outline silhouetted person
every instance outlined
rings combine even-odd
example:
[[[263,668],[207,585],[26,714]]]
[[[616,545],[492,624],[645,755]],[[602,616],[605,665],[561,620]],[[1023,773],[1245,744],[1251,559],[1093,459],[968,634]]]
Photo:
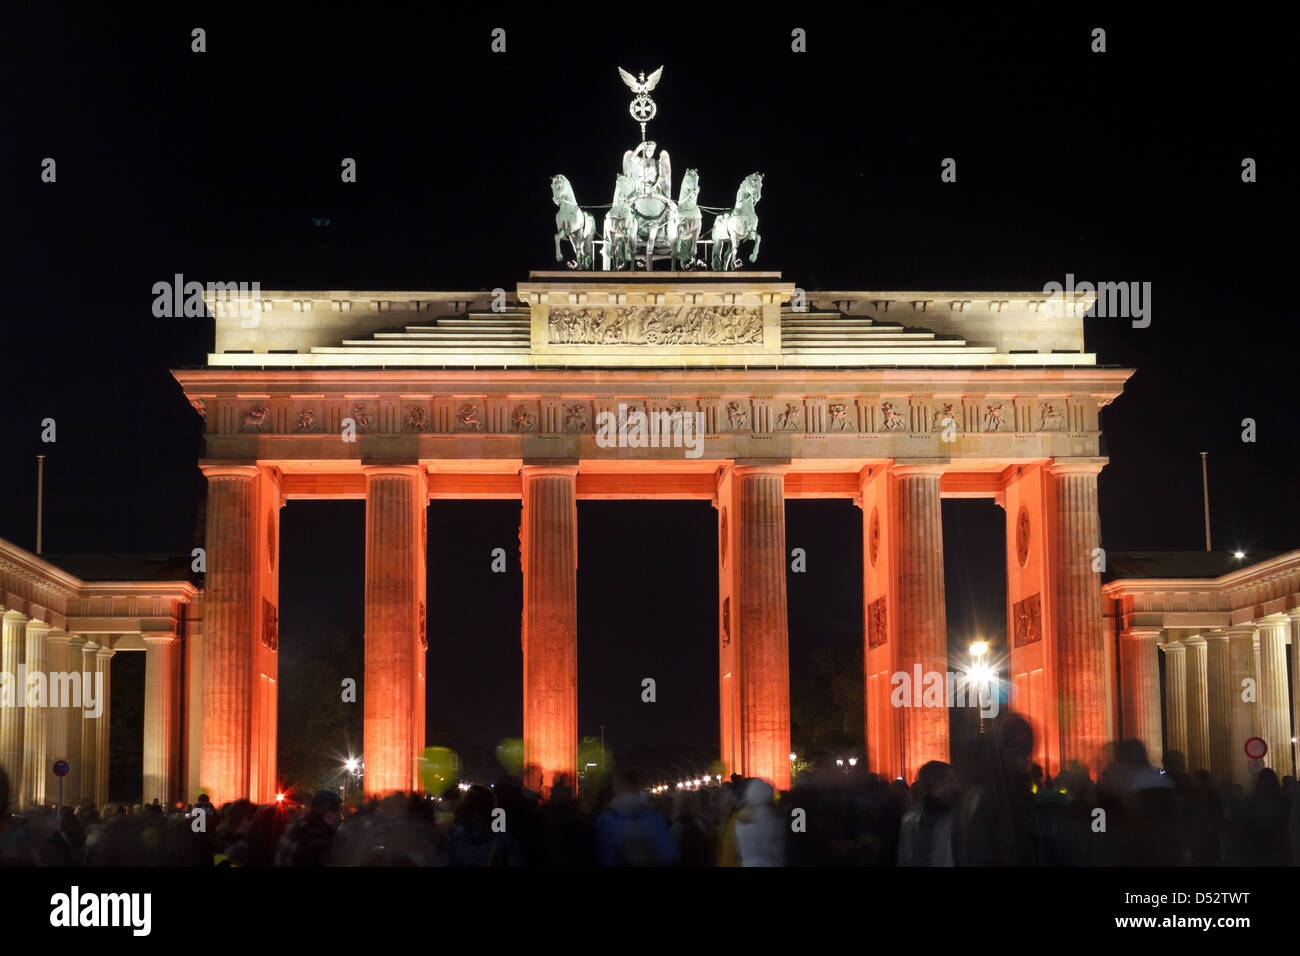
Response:
[[[958,792],[956,775],[951,766],[943,761],[929,761],[919,769],[917,779],[918,800],[906,811],[901,820],[897,863],[901,866],[954,866],[952,825],[954,805]]]
[[[635,771],[622,771],[617,775],[615,796],[597,819],[597,863],[602,866],[671,866],[676,860],[676,847],[664,817],[650,804]]]
[[[444,857],[445,865],[457,867],[491,867],[524,866],[526,861],[512,832],[508,812],[504,818],[493,812],[497,809],[497,800],[491,789],[475,784],[466,791],[456,810],[456,821],[449,835]],[[494,825],[494,820],[504,820],[504,825]]]
[[[294,867],[320,867],[328,864],[336,832],[342,821],[341,800],[338,794],[331,791],[319,791],[313,797],[308,812],[288,829],[281,840],[275,859],[275,865]]]

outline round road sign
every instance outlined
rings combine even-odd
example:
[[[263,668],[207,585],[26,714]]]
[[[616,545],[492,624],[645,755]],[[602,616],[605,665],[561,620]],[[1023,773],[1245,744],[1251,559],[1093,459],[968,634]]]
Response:
[[[53,768],[53,772],[56,776],[61,777],[65,776],[70,772],[70,767],[67,761],[63,760],[54,761]]]
[[[1260,759],[1264,757],[1268,750],[1266,742],[1261,737],[1251,737],[1245,741],[1244,749],[1247,756],[1252,759]]]

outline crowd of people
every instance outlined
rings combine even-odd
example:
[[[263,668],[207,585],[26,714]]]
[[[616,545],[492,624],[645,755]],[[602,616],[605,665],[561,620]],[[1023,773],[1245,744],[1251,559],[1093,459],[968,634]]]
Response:
[[[1300,863],[1300,785],[1264,768],[1249,788],[1221,783],[1204,770],[1188,775],[1181,753],[1165,753],[1162,769],[1152,766],[1140,741],[1115,743],[1111,761],[1095,782],[1078,769],[1049,778],[1031,761],[1033,734],[1025,720],[1006,714],[991,731],[960,746],[953,763],[927,762],[911,784],[823,761],[790,791],[779,793],[764,779],[734,777],[716,786],[652,795],[634,772],[619,772],[610,786],[576,793],[561,775],[544,797],[511,776],[437,797],[395,794],[348,808],[334,791],[322,791],[306,800],[255,804],[241,799],[216,808],[204,795],[191,807],[141,806],[34,808],[14,813],[0,772],[0,866],[451,866],[456,867],[711,866],[1288,865]]]

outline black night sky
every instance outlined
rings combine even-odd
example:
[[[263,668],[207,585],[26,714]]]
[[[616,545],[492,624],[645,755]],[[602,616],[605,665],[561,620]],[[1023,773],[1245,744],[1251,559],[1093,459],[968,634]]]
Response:
[[[1137,369],[1123,396],[1103,412],[1102,539],[1107,550],[1202,548],[1200,451],[1208,451],[1214,544],[1262,552],[1300,545],[1295,424],[1287,419],[1297,371],[1280,225],[1295,196],[1279,141],[1289,112],[1286,35],[1253,9],[1140,21],[1133,12],[938,13],[897,21],[863,7],[851,20],[800,5],[775,18],[734,9],[724,21],[661,6],[654,25],[612,21],[611,7],[450,18],[439,4],[420,17],[308,9],[283,22],[212,7],[132,18],[60,7],[5,22],[0,37],[9,79],[2,151],[6,292],[0,347],[1,537],[35,547],[36,455],[46,454],[45,552],[188,552],[195,544],[201,425],[168,370],[202,365],[214,339],[211,319],[153,317],[151,285],[179,273],[200,281],[258,280],[265,289],[510,289],[533,269],[554,268],[549,176],[564,171],[582,203],[606,203],[622,152],[639,139],[616,68],[663,71],[651,134],[681,170],[700,169],[703,204],[726,205],[745,173],[764,171],[760,263],[809,289],[1037,290],[1063,278],[1152,282],[1152,325],[1137,330],[1125,319],[1087,319],[1087,346],[1104,364]],[[698,763],[716,747],[715,515],[707,503],[579,503],[579,733],[607,736],[616,753],[659,747]],[[521,725],[517,502],[432,502],[429,514],[429,741],[486,751]],[[326,664],[344,672],[361,661],[364,503],[292,502],[282,511],[281,666],[342,645]],[[808,551],[808,572],[789,576],[792,678],[816,679],[816,654],[861,645],[861,514],[847,501],[788,503],[788,545]],[[950,637],[1005,632],[1002,514],[990,501],[948,501],[944,512]],[[639,700],[642,677],[657,677],[660,701],[651,710]],[[510,574],[489,573],[493,547],[512,555]],[[357,159],[358,182],[340,182],[341,158]],[[1091,29],[1107,29],[1107,53],[1090,53]],[[189,52],[193,27],[207,29],[207,53]],[[940,182],[942,158],[958,160],[958,182]],[[792,28],[806,29],[808,53],[791,53]],[[1258,183],[1241,182],[1243,157],[1258,161]],[[489,51],[495,26],[507,29],[507,53]],[[42,419],[57,420],[57,443],[41,443]],[[43,158],[57,160],[57,183],[41,182]],[[1243,443],[1241,420],[1257,421],[1257,441]]]

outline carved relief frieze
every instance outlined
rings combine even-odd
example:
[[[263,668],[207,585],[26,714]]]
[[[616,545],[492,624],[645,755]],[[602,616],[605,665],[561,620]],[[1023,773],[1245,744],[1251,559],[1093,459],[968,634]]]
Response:
[[[781,403],[781,409],[777,414],[777,427],[781,430],[801,430],[803,426],[803,410],[799,404],[789,401]]]
[[[258,404],[251,407],[244,412],[241,431],[261,432],[267,423],[267,417],[269,413],[269,407],[265,404]]]
[[[530,403],[519,402],[514,404],[510,420],[511,430],[517,432],[531,432],[537,430],[537,417]]]
[[[350,415],[354,423],[357,430],[362,432],[369,431],[372,427],[374,423],[374,413],[368,412],[364,403],[356,403],[352,407]]]
[[[312,408],[305,408],[298,413],[295,426],[295,430],[299,432],[313,432],[321,430],[316,418],[316,411]]]
[[[1007,430],[1008,424],[1006,417],[1006,402],[985,404],[984,425],[984,431],[1000,431]]]
[[[898,402],[886,400],[881,403],[881,419],[882,429],[886,431],[910,431],[906,406]]]
[[[1066,411],[1064,402],[1044,402],[1040,405],[1038,427],[1038,431],[1063,431],[1066,427]]]
[[[454,431],[460,431],[479,432],[485,430],[482,419],[483,415],[480,403],[472,401],[458,403],[456,408],[454,424]]]
[[[938,408],[934,412],[932,418],[931,431],[942,431],[951,426],[959,429],[961,428],[960,413],[956,408],[956,402],[946,401],[940,403]]]
[[[867,613],[868,643],[869,647],[878,647],[887,643],[887,613],[886,596],[880,596],[869,604]]]
[[[741,432],[748,431],[752,428],[750,407],[747,401],[733,399],[727,401],[724,406],[725,416],[725,426],[727,430]]]
[[[263,621],[261,641],[264,646],[273,651],[278,650],[278,612],[276,607],[268,598],[263,598]]]
[[[1023,568],[1027,566],[1029,557],[1030,537],[1030,519],[1027,509],[1022,505],[1019,510],[1016,527],[1016,548],[1018,564]]]
[[[1018,648],[1038,642],[1042,638],[1041,627],[1041,616],[1040,597],[1037,593],[1013,604],[1014,646]]]
[[[827,403],[826,409],[827,413],[826,428],[828,432],[846,431],[855,432],[859,431],[856,416],[856,409],[852,401],[840,400],[832,400]]]
[[[422,432],[427,430],[429,425],[429,417],[427,408],[422,405],[413,405],[406,408],[403,417],[403,430]]]
[[[590,432],[590,412],[586,403],[564,403],[563,408],[563,432]]]
[[[547,320],[550,344],[615,345],[680,345],[723,346],[761,343],[763,334],[762,314],[758,309],[740,307],[658,307],[552,309]]]

